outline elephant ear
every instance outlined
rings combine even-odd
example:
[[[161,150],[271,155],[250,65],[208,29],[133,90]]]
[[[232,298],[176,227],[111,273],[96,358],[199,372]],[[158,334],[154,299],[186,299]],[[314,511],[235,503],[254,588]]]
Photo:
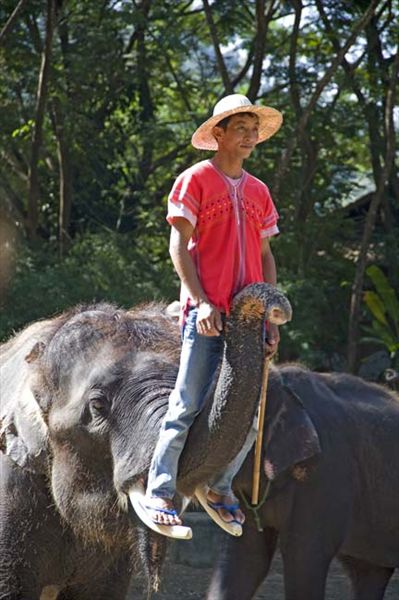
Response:
[[[34,472],[45,473],[48,445],[48,430],[41,411],[31,387],[32,377],[28,363],[34,361],[41,352],[41,348],[37,343],[26,357],[22,364],[12,364],[5,362],[2,369],[3,386],[0,419],[0,447],[2,451],[21,467]]]
[[[264,442],[265,459],[264,464],[265,474],[269,480],[273,480],[282,473],[299,463],[321,453],[321,448],[318,434],[311,418],[300,399],[290,386],[283,384],[274,400],[275,409],[272,416],[266,426]]]

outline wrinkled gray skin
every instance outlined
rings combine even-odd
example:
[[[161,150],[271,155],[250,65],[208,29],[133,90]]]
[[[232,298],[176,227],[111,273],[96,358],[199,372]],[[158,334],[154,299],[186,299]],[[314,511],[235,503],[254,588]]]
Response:
[[[0,362],[2,369],[0,526],[0,599],[34,600],[56,598],[63,600],[117,600],[125,598],[130,578],[140,557],[151,587],[156,589],[167,538],[155,534],[138,521],[129,503],[127,493],[134,481],[145,480],[170,392],[174,384],[180,350],[179,328],[156,305],[127,312],[108,305],[96,305],[67,313],[57,318],[32,325],[0,349]],[[291,309],[285,297],[271,286],[255,283],[235,297],[232,313],[225,327],[225,352],[219,375],[206,407],[194,424],[181,460],[178,484],[179,493],[191,496],[195,487],[223,468],[238,452],[249,430],[255,413],[262,370],[263,348],[262,334],[264,317],[285,321],[291,318]]]
[[[380,600],[395,568],[399,566],[399,396],[382,387],[345,374],[318,374],[296,365],[286,365],[271,373],[269,384],[263,448],[260,503],[268,489],[267,498],[259,508],[258,515],[263,531],[257,530],[253,511],[246,509],[247,519],[242,538],[226,536],[207,596],[208,600],[250,600],[267,574],[278,539],[283,559],[286,600],[320,600],[324,598],[326,577],[332,557],[339,557],[351,580],[352,598],[359,600]],[[235,480],[235,490],[238,495],[244,494],[250,505],[253,458],[250,454]]]

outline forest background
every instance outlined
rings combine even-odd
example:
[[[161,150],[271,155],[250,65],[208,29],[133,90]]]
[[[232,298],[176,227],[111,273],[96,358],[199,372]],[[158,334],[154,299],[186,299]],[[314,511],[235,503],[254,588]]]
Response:
[[[245,167],[268,184],[280,214],[280,235],[272,244],[278,266],[279,284],[294,305],[294,320],[282,329],[279,360],[300,360],[314,369],[347,370],[380,379],[387,367],[399,368],[399,186],[395,130],[399,123],[396,99],[399,63],[399,5],[392,1],[271,0],[2,0],[0,7],[0,167],[1,305],[0,338],[4,339],[30,321],[46,317],[78,303],[104,299],[126,307],[148,299],[175,300],[178,296],[178,281],[168,257],[168,226],[165,220],[167,195],[178,172],[210,155],[196,151],[189,143],[193,130],[208,117],[219,97],[234,92],[246,94],[252,101],[277,108],[284,114],[284,126],[274,138],[258,147]]]

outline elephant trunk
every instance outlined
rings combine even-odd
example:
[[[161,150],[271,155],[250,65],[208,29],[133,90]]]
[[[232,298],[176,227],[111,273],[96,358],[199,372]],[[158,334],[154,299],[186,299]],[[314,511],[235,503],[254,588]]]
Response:
[[[226,323],[224,334],[224,351],[219,375],[213,395],[209,398],[205,408],[196,419],[191,429],[184,449],[180,459],[177,490],[184,495],[191,496],[198,484],[205,483],[218,472],[222,471],[241,449],[252,425],[257,410],[264,362],[264,324],[265,320],[278,324],[283,324],[291,319],[292,309],[286,297],[273,286],[264,283],[250,284],[234,297],[231,313]]]

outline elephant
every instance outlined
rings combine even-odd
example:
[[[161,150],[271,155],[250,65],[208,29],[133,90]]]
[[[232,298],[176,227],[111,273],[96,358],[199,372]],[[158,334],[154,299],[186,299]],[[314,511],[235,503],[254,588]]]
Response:
[[[145,482],[159,430],[176,377],[180,350],[180,332],[175,320],[165,314],[165,306],[154,303],[127,311],[105,303],[74,308],[56,317],[32,324],[0,348],[2,391],[0,439],[1,477],[0,500],[0,598],[10,600],[121,600],[126,597],[131,577],[141,568],[147,575],[149,591],[157,590],[167,539],[143,525],[132,507],[129,492]],[[195,419],[180,460],[177,486],[178,502],[185,506],[197,487],[224,468],[239,452],[250,430],[257,407],[264,357],[264,320],[282,324],[291,318],[291,306],[285,296],[272,285],[257,283],[246,287],[235,296],[223,331],[224,351],[222,362],[203,410]]]
[[[245,503],[246,523],[242,537],[234,539],[225,535],[207,593],[207,600],[249,600],[267,575],[278,541],[282,556],[286,600],[320,600],[324,598],[327,573],[332,559],[336,556],[349,576],[353,598],[357,600],[381,600],[394,568],[399,567],[399,396],[387,388],[344,373],[314,373],[299,364],[285,364],[270,371],[263,436],[259,504],[251,505],[251,490],[253,470],[253,453],[249,454],[234,481],[234,491]]]

